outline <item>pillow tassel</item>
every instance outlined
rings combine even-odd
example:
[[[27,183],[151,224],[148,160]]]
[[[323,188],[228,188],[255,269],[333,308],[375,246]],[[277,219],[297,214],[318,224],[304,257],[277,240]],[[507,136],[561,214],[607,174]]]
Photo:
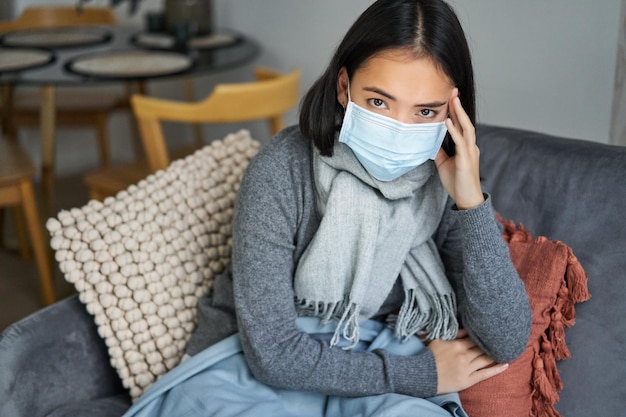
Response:
[[[546,374],[543,361],[539,354],[539,349],[536,347],[533,363],[532,392],[533,413],[532,416],[559,417],[563,417],[556,410],[553,405],[559,401],[559,396],[555,388],[550,382]]]
[[[566,269],[566,278],[568,286],[570,289],[573,302],[578,303],[586,301],[592,297],[588,289],[588,277],[582,266],[570,247],[567,247],[568,253],[568,261]]]
[[[570,293],[564,280],[557,294],[557,298],[553,307],[551,315],[551,320],[548,328],[549,338],[552,344],[555,358],[560,359],[570,358],[571,354],[567,346],[565,339],[565,325],[573,321],[571,319],[574,315],[574,305],[570,297]]]
[[[543,361],[545,372],[548,379],[552,385],[558,391],[562,390],[563,386],[562,380],[559,373],[556,362],[556,358],[554,354],[553,347],[552,343],[548,339],[545,333],[541,336],[541,347],[540,356]]]
[[[533,408],[530,413],[529,417],[563,417],[554,407],[550,405],[540,401],[533,397]]]
[[[566,327],[570,327],[574,324],[575,320],[575,302],[573,299],[570,288],[569,288],[565,279],[557,294],[557,301],[561,303],[557,304],[562,316],[561,319],[562,324]]]

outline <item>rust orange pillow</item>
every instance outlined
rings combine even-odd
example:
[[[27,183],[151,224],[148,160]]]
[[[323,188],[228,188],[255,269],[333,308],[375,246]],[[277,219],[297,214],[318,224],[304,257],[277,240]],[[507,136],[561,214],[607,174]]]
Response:
[[[512,261],[525,285],[532,309],[532,326],[528,346],[521,356],[511,363],[507,371],[459,393],[462,403],[470,417],[492,417],[496,416],[519,417],[560,417],[554,406],[559,400],[558,393],[563,387],[555,361],[571,356],[565,342],[564,328],[574,324],[575,313],[574,304],[591,298],[587,288],[587,277],[581,265],[568,246],[561,242],[541,237],[534,239],[522,225],[516,226],[513,222],[500,220],[504,226],[503,237],[508,244]]]

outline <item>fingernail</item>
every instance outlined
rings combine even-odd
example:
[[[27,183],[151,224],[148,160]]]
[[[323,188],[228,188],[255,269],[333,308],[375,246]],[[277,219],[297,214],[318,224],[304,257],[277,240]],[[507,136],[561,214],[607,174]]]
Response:
[[[500,370],[502,372],[509,368],[509,364],[507,363],[501,365]]]

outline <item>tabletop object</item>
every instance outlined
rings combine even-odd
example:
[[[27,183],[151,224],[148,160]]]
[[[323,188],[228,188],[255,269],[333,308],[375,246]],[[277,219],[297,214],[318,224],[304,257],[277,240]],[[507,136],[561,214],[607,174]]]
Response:
[[[192,36],[187,42],[185,46],[189,49],[204,49],[217,48],[231,45],[237,42],[239,38],[235,35],[227,33],[214,33],[216,34]],[[132,42],[136,45],[140,47],[159,49],[171,49],[176,47],[176,40],[173,35],[166,33],[160,33],[142,32],[133,37]]]
[[[0,47],[0,72],[11,71],[17,71],[41,66],[50,63],[54,58],[54,54],[50,51],[34,49],[18,48],[8,48]]]
[[[124,77],[149,77],[167,75],[183,72],[190,68],[194,61],[192,57],[181,53],[158,51],[127,50],[125,51],[105,52],[79,57],[68,64],[68,69],[80,74],[101,77],[119,78]]]

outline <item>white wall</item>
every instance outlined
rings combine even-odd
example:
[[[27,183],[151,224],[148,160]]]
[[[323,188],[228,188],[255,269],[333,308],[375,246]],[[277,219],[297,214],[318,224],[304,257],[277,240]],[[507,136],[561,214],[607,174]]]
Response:
[[[469,39],[474,59],[478,91],[479,122],[517,127],[559,135],[608,143],[619,28],[620,0],[591,1],[587,0],[450,0],[458,12]],[[216,82],[249,79],[251,67],[257,63],[285,70],[298,66],[303,70],[301,89],[303,94],[325,67],[337,44],[351,23],[374,0],[215,0],[216,24],[243,32],[256,39],[262,47],[262,54],[255,63],[231,73],[200,76],[195,81],[198,98],[208,93]],[[74,145],[92,148],[69,155],[58,152],[58,174],[83,170],[89,165],[95,166],[97,160],[94,145],[82,138],[90,132],[65,132],[59,133],[69,149]],[[120,159],[128,158],[132,150],[127,119],[123,116],[115,116],[111,122],[113,157]],[[181,98],[180,85],[174,81],[162,81],[150,85],[151,94],[167,97]],[[74,4],[72,0],[17,0],[16,12],[31,4]],[[38,151],[35,131],[22,136],[36,158]],[[161,0],[144,0],[142,10],[161,8]],[[221,129],[207,129],[207,138],[219,137],[234,126]],[[262,126],[251,125],[253,135],[263,136]],[[128,19],[125,7],[121,6],[116,10],[121,19]],[[297,117],[295,110],[288,116],[288,122],[295,124]],[[130,19],[141,24],[140,15]],[[98,0],[98,4],[107,4],[106,0]]]
[[[608,143],[618,35],[620,0],[591,1],[587,0],[451,0],[465,27],[473,54],[477,81],[479,118],[481,122],[525,128],[560,135]],[[249,32],[262,42],[265,52],[260,60],[286,67],[291,64],[300,66],[304,69],[303,89],[307,88],[325,67],[336,44],[355,17],[373,1],[366,0],[319,0],[312,2],[285,0],[222,0],[217,3],[225,23]],[[275,17],[269,17],[270,10]]]
[[[610,143],[617,145],[626,146],[626,0],[622,0],[620,20],[621,24],[617,57],[614,93],[610,134]]]
[[[453,0],[465,25],[474,55],[479,101],[480,119],[485,122],[519,127],[572,137],[608,143],[619,28],[620,0],[589,1],[585,0]]]

